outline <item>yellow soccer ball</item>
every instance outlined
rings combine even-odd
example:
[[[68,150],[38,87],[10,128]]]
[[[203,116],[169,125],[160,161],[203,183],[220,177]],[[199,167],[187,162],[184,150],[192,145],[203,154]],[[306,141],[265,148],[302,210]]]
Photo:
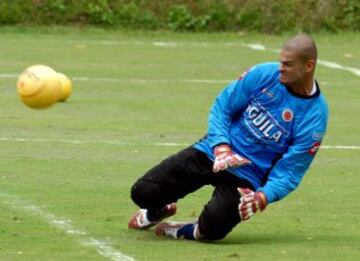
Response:
[[[61,91],[60,96],[58,101],[63,102],[67,100],[71,94],[72,92],[72,82],[65,74],[61,73],[57,73],[61,83]]]
[[[52,105],[57,102],[61,92],[61,82],[55,70],[45,65],[34,65],[25,69],[23,73],[19,77],[17,83],[17,90],[20,97],[23,103],[29,107],[37,109],[46,108]]]

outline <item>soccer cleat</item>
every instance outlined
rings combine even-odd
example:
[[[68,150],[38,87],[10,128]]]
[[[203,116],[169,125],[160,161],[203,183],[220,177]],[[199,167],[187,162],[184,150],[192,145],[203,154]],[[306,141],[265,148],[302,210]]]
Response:
[[[145,209],[140,209],[130,220],[128,224],[128,228],[131,229],[147,229],[157,224],[164,219],[174,215],[176,212],[177,206],[176,208],[176,203],[173,203],[166,205],[163,214],[159,220],[155,221],[149,221],[147,217],[147,210]]]
[[[155,229],[155,232],[157,236],[167,236],[172,237],[176,239],[182,238],[185,239],[195,240],[196,239],[195,232],[197,226],[197,222],[175,222],[171,221],[169,222],[164,222],[157,225]]]
[[[169,221],[171,222],[164,222],[157,225],[155,229],[155,234],[158,236],[167,236],[172,237],[176,239],[178,238],[177,231],[187,223],[183,222],[175,222]]]

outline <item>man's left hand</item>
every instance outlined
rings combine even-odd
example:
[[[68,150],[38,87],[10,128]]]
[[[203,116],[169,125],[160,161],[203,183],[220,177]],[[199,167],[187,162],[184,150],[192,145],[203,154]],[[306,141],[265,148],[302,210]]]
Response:
[[[246,188],[238,188],[238,190],[241,196],[240,201],[240,203],[238,207],[241,220],[246,220],[252,217],[258,210],[262,211],[266,208],[267,202],[266,195],[262,192],[255,192],[250,189]]]

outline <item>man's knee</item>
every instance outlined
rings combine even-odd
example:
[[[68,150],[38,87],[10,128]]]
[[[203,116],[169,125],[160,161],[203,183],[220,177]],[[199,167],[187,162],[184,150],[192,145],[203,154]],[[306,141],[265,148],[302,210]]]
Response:
[[[144,182],[140,182],[138,181],[132,186],[131,191],[131,197],[134,202],[140,207],[143,208],[147,208],[149,200],[151,200],[151,194],[153,194],[150,188],[151,186]]]
[[[209,241],[209,242],[212,241],[217,241],[223,239],[228,234],[226,233],[204,233],[200,231],[200,240],[202,241],[206,241],[204,242]]]
[[[226,235],[230,233],[235,226],[241,221],[237,213],[233,214],[225,211],[216,212],[206,207],[202,213],[199,218],[199,231],[201,235],[201,239],[211,241],[219,240],[224,239]]]
[[[207,241],[215,241],[223,239],[230,231],[220,227],[218,228],[210,228],[206,226],[204,227],[200,227],[199,225],[198,231],[200,238],[200,240]]]

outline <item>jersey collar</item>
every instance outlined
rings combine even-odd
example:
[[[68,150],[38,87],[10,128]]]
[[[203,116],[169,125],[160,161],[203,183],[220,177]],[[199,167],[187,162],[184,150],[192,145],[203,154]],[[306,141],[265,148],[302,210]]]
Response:
[[[293,91],[293,89],[289,86],[285,85],[286,88],[288,92],[294,96],[298,97],[299,98],[307,99],[311,99],[319,96],[320,94],[320,90],[318,82],[315,79],[316,90],[314,94],[307,96],[309,95],[305,95],[299,94]]]

